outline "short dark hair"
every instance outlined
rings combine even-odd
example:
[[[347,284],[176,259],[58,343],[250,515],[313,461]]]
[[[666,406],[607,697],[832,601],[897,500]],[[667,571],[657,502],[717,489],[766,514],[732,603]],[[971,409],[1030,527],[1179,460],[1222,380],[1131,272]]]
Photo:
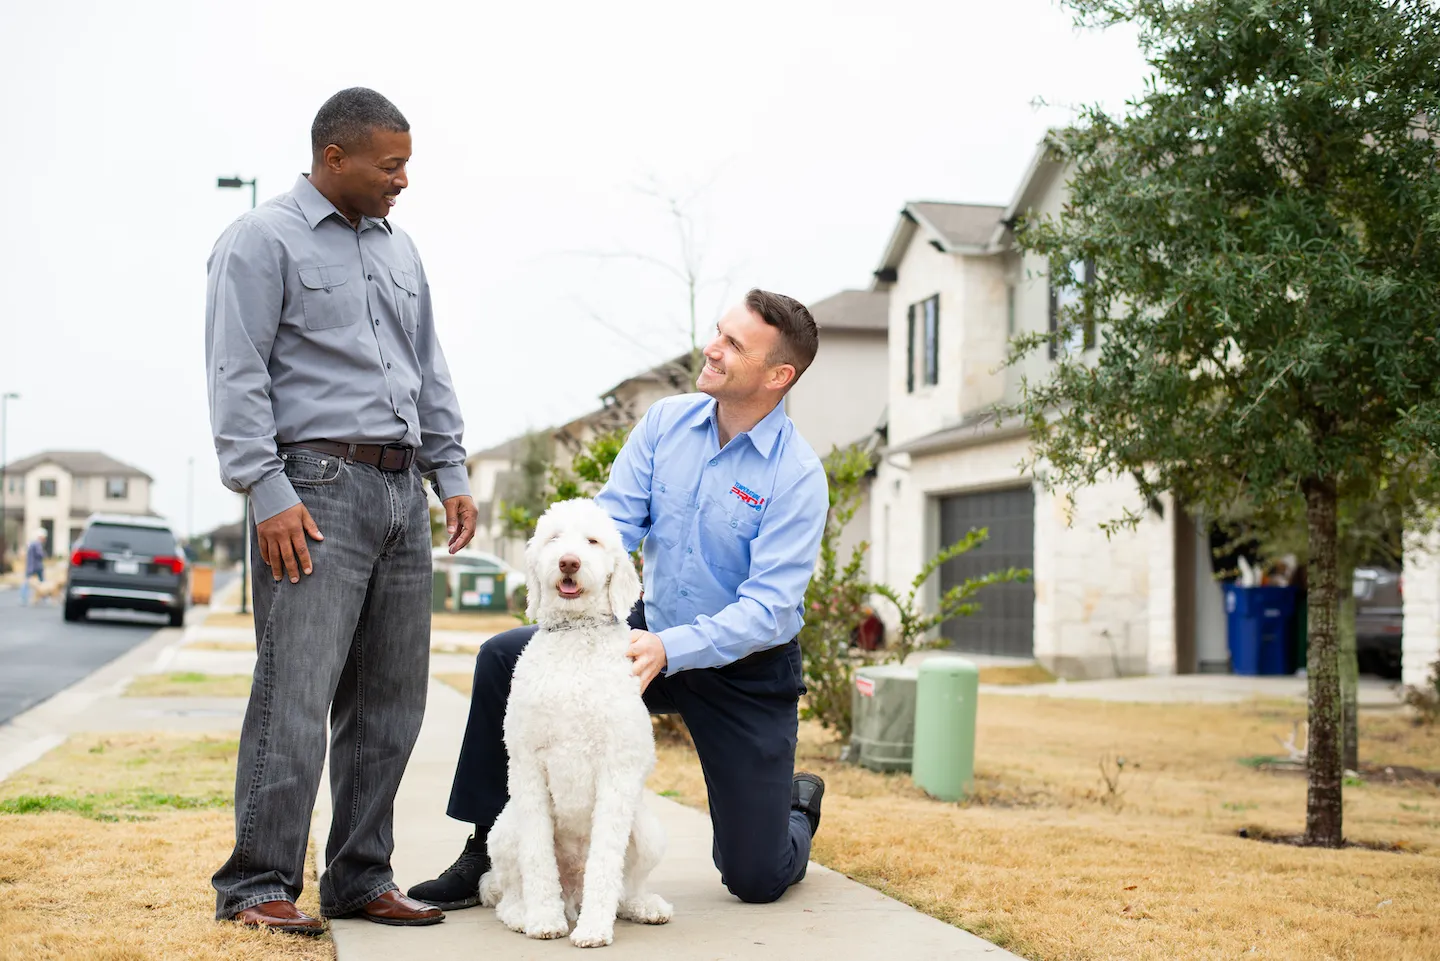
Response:
[[[372,129],[380,129],[392,132],[408,132],[410,128],[408,121],[393,103],[376,91],[362,87],[352,87],[336,93],[325,102],[315,116],[311,130],[312,160],[319,163],[327,146],[333,143],[348,151],[368,143]]]
[[[756,288],[749,291],[744,301],[746,308],[760,316],[767,324],[777,329],[780,335],[778,344],[767,359],[770,364],[790,364],[796,372],[792,387],[813,361],[818,349],[819,334],[817,325],[807,307],[793,297]]]

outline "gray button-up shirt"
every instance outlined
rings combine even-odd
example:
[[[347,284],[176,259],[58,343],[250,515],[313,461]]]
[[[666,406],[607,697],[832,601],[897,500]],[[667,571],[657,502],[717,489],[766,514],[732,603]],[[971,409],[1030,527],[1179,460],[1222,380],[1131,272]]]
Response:
[[[450,374],[434,329],[430,292],[418,251],[409,236],[385,220],[363,218],[357,231],[302,174],[291,191],[240,217],[220,238],[208,262],[206,333],[209,398],[213,433],[223,481],[229,489],[250,494],[255,523],[299,504],[277,452],[277,445],[320,440],[373,444],[394,443],[418,447],[416,463],[435,485],[441,499],[469,493],[461,418]]]

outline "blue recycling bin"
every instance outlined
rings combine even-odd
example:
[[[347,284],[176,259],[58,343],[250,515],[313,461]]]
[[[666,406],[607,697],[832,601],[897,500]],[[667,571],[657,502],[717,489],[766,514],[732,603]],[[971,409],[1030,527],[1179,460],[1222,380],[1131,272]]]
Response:
[[[1227,616],[1227,634],[1232,673],[1239,675],[1285,675],[1293,672],[1291,635],[1298,590],[1292,587],[1240,587],[1232,584],[1225,587],[1225,604]]]

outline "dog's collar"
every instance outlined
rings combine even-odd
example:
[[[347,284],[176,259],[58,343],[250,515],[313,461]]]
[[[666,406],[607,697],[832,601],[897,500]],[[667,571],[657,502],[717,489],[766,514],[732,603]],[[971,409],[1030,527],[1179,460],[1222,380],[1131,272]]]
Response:
[[[621,619],[617,615],[612,614],[607,617],[597,616],[585,616],[570,618],[564,618],[543,622],[537,622],[538,626],[545,630],[561,630],[600,625],[605,626],[613,626],[621,623]]]

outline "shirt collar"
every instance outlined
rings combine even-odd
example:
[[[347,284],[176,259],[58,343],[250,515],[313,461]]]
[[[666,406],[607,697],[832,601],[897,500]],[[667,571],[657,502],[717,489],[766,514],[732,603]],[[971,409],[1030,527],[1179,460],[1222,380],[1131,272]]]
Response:
[[[336,216],[348,226],[348,222],[328,198],[323,195],[309,180],[307,175],[302,173],[298,178],[292,194],[309,226],[313,230],[322,222],[332,216]],[[388,233],[394,233],[387,219],[377,219],[362,215],[361,230],[378,225],[384,227]]]
[[[757,452],[767,459],[771,456],[787,419],[783,399],[777,406],[749,431],[744,434]],[[715,417],[717,403],[712,397],[691,416],[687,426],[693,429],[708,427]]]

